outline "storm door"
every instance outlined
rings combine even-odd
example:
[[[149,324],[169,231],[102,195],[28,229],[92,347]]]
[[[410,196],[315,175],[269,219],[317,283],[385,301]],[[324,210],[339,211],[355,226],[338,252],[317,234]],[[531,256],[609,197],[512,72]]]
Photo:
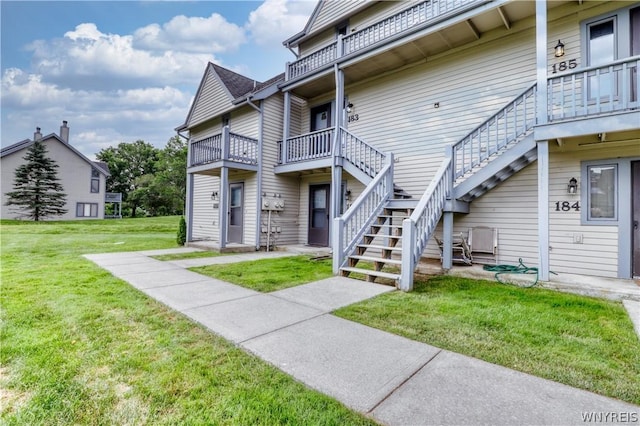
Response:
[[[231,243],[242,243],[243,233],[243,187],[244,187],[243,183],[231,183],[229,186],[229,198],[228,227],[227,240]]]
[[[631,162],[632,172],[632,240],[632,277],[640,277],[640,161]]]
[[[330,196],[330,184],[323,184],[321,185],[310,185],[308,241],[308,245],[323,246],[329,246]]]

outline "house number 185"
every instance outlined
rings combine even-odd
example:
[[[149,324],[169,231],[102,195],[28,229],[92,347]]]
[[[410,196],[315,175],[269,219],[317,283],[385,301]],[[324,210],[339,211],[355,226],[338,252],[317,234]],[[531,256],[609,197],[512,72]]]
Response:
[[[563,61],[552,65],[552,73],[554,74],[558,72],[562,72],[567,70],[570,69],[574,69],[576,68],[578,64],[576,59],[572,59],[568,61]]]

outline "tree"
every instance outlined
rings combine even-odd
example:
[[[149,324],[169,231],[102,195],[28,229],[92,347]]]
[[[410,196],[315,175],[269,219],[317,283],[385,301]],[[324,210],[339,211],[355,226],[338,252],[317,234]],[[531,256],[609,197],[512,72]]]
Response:
[[[19,206],[15,210],[20,213],[22,217],[27,217],[37,221],[50,216],[58,216],[66,213],[66,196],[57,176],[58,165],[48,157],[45,144],[40,141],[36,141],[27,151],[24,158],[26,162],[15,170],[14,190],[7,193],[8,200],[5,205]]]
[[[173,136],[167,143],[164,149],[159,152],[155,176],[158,187],[165,187],[167,214],[184,214],[184,209],[186,198],[186,182],[187,160],[187,142],[179,136]]]
[[[116,147],[110,147],[102,150],[95,156],[98,160],[106,162],[109,168],[111,175],[107,180],[107,191],[112,192],[118,192],[123,194],[123,204],[131,210],[130,217],[135,217],[137,208],[140,207],[139,197],[129,200],[129,194],[137,189],[136,179],[144,175],[154,175],[159,150],[152,145],[141,140],[131,143],[122,142]]]

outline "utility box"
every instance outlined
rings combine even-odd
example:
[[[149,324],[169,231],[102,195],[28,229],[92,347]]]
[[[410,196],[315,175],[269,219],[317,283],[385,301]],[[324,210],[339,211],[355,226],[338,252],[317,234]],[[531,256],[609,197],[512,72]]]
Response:
[[[262,204],[261,209],[264,211],[284,211],[285,203],[283,199],[279,197],[268,197],[262,196]]]

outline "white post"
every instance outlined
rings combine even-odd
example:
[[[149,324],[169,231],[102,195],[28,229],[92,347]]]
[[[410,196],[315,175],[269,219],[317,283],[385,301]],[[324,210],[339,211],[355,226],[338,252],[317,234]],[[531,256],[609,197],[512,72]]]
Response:
[[[416,226],[410,219],[406,219],[403,221],[402,234],[402,255],[401,276],[399,284],[399,289],[405,291],[411,291],[413,288],[413,273],[415,268],[415,264],[413,256],[413,248],[417,233]]]
[[[219,196],[219,240],[220,249],[226,248],[227,238],[227,227],[229,211],[228,202],[228,167],[223,166],[221,169],[220,181]]]
[[[443,269],[448,270],[452,269],[453,257],[453,212],[445,212],[443,215],[443,246],[442,251],[443,255],[442,264]]]

